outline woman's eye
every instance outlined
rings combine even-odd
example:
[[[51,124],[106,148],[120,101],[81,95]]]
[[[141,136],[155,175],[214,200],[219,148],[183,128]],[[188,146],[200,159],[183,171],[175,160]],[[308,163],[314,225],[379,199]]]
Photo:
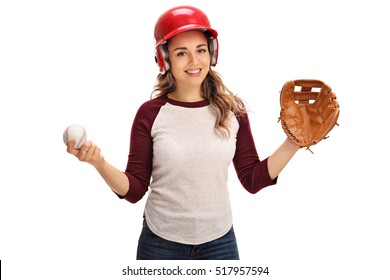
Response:
[[[199,49],[198,52],[201,53],[206,53],[207,51],[207,49]]]
[[[183,52],[179,52],[175,55],[179,56],[183,56],[187,53]]]

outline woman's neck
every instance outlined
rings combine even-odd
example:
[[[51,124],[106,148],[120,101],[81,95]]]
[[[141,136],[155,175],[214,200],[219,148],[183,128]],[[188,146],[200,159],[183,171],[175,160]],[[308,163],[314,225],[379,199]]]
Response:
[[[176,90],[168,94],[168,96],[169,98],[177,101],[186,102],[196,102],[201,101],[205,99],[202,94],[200,90],[201,89],[193,90],[195,89],[187,90],[183,90],[185,89],[180,90],[176,89]]]

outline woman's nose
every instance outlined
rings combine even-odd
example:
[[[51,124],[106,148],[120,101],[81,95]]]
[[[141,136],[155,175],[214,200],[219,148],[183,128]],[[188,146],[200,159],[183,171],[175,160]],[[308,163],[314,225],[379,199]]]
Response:
[[[189,63],[192,64],[196,64],[197,62],[197,58],[195,53],[189,53],[188,58],[189,56]]]

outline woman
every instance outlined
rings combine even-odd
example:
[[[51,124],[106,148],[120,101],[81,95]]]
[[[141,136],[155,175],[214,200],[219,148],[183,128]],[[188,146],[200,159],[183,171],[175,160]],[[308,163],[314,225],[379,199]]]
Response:
[[[69,144],[68,151],[79,159],[93,165],[109,186],[118,196],[135,204],[150,189],[145,207],[143,228],[140,236],[136,259],[239,259],[239,254],[234,233],[228,188],[228,167],[232,161],[243,186],[252,194],[267,186],[275,184],[280,173],[299,148],[296,144],[286,139],[272,155],[263,160],[259,159],[251,132],[250,123],[242,100],[228,90],[219,76],[211,67],[216,65],[218,56],[218,33],[212,28],[206,15],[199,9],[188,6],[179,6],[165,12],[158,20],[155,27],[156,53],[156,61],[160,69],[152,99],[144,103],[139,109],[134,120],[131,133],[129,158],[126,170],[123,172],[109,164],[100,153],[100,149],[90,141],[86,142],[79,151],[72,148],[74,143]]]

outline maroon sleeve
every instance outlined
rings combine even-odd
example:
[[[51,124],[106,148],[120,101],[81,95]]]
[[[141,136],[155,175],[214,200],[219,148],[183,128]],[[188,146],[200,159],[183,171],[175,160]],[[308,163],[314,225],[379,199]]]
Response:
[[[270,177],[267,164],[268,158],[261,161],[258,156],[251,130],[249,119],[247,114],[237,117],[239,124],[239,129],[237,134],[236,151],[233,159],[233,163],[239,179],[241,183],[247,191],[253,194],[259,191],[263,188],[277,183],[277,177],[273,181]]]
[[[155,119],[162,105],[164,104],[160,97],[144,103],[139,109],[134,119],[131,131],[129,155],[126,169],[124,173],[128,178],[130,187],[127,193],[124,197],[119,196],[125,199],[132,203],[135,203],[141,199],[148,190],[150,182],[152,169],[153,147],[153,140],[151,136],[151,129]]]

